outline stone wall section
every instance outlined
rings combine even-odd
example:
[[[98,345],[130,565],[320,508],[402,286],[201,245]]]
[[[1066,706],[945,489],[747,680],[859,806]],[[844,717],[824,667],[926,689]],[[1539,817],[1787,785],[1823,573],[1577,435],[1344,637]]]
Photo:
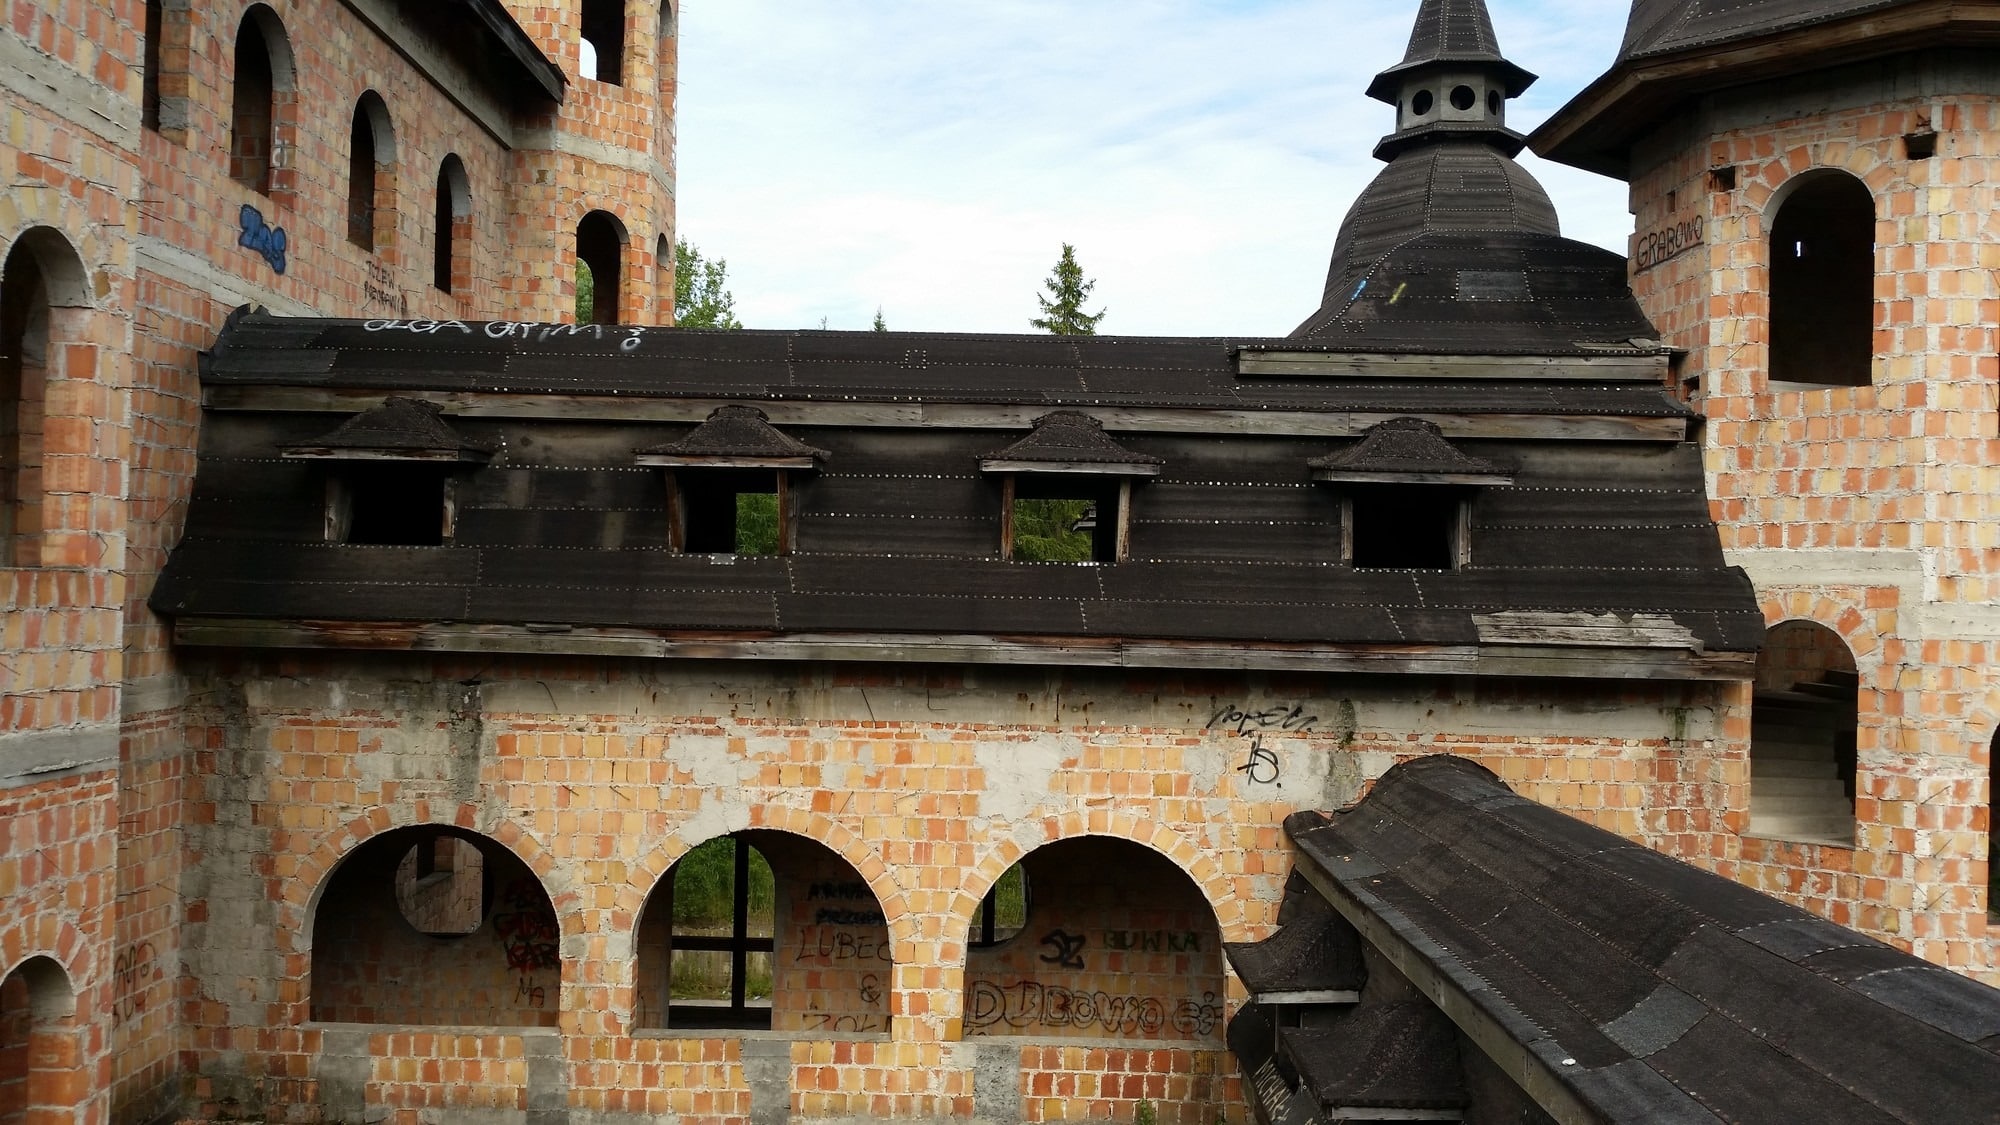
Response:
[[[1687,350],[1679,371],[1699,388],[1711,502],[1729,558],[1751,573],[1771,624],[1812,620],[1840,634],[1860,672],[1855,846],[1743,838],[1739,858],[1717,866],[1752,885],[1990,982],[2000,982],[2000,923],[1988,920],[1993,738],[2000,719],[2000,686],[1991,670],[2000,650],[2000,613],[1994,612],[2000,520],[1993,498],[2000,483],[2000,282],[1995,177],[2000,156],[2000,91],[1974,68],[1945,56],[1851,69],[1719,95],[1638,146],[1630,198],[1641,232],[1698,219],[1704,237],[1662,266],[1633,259],[1634,289],[1670,345]],[[1798,177],[1829,168],[1857,177],[1876,201],[1873,383],[1862,388],[1773,383],[1768,379],[1770,222]],[[1936,155],[1912,158],[1904,138],[1934,133]]]

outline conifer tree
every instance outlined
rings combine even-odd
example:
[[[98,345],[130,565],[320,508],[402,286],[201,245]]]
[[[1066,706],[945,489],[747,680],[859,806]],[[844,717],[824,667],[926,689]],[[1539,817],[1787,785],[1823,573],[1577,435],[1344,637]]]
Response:
[[[1096,282],[1087,280],[1075,259],[1073,245],[1063,242],[1060,256],[1050,276],[1044,283],[1047,294],[1036,294],[1043,315],[1030,321],[1033,327],[1058,335],[1093,335],[1106,310],[1089,314],[1083,309]]]

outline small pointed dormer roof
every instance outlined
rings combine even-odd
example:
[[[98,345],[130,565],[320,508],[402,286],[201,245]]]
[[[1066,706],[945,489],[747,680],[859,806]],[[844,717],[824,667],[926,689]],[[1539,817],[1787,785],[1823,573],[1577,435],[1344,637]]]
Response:
[[[1485,0],[1423,0],[1403,61],[1379,74],[1367,91],[1368,96],[1395,105],[1406,80],[1415,71],[1441,64],[1460,66],[1469,63],[1493,66],[1509,98],[1517,96],[1533,83],[1537,76],[1510,62],[1502,55]]]

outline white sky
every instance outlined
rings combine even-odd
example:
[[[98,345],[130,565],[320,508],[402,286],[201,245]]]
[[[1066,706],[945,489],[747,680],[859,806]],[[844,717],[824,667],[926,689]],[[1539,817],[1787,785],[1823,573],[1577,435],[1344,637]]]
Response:
[[[1090,309],[1109,308],[1099,332],[1148,335],[1285,334],[1317,307],[1338,223],[1380,165],[1368,153],[1393,124],[1393,109],[1362,94],[1373,75],[1402,59],[1418,0],[865,0],[848,4],[786,0],[684,0],[679,31],[678,232],[710,257],[723,257],[745,327],[866,329],[879,305],[891,329],[1028,332],[1037,294],[1066,240],[1096,287]],[[1509,125],[1525,134],[1611,63],[1629,6],[1617,0],[1488,0],[1507,57],[1542,78],[1507,110]],[[1554,198],[1565,234],[1624,252],[1630,227],[1623,184],[1522,156]]]

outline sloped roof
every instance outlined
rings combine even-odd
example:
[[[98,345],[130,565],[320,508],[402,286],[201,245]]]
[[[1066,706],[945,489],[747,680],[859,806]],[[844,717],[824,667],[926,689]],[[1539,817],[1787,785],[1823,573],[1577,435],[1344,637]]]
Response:
[[[1619,55],[1621,61],[1790,31],[1852,15],[1908,4],[1909,0],[1634,0]]]
[[[1447,441],[1436,424],[1420,419],[1399,417],[1372,427],[1359,442],[1308,462],[1319,480],[1356,480],[1425,477],[1460,481],[1466,483],[1502,483],[1512,478],[1502,466],[1487,460],[1468,456]]]
[[[1415,71],[1433,66],[1470,63],[1493,66],[1501,75],[1509,97],[1517,96],[1532,84],[1536,76],[1508,61],[1502,54],[1485,0],[1423,0],[1402,62],[1380,73],[1368,89],[1368,96],[1394,104],[1403,77]]]
[[[733,461],[808,462],[826,459],[827,451],[809,446],[777,430],[762,410],[741,404],[720,406],[692,431],[681,438],[642,449],[637,452],[642,462],[652,464],[698,464],[705,461],[726,460]]]
[[[295,457],[344,457],[373,455],[384,459],[467,460],[483,459],[497,448],[494,443],[464,437],[443,419],[440,406],[425,400],[393,395],[378,406],[353,415],[330,432],[309,441],[287,446],[284,455]]]
[[[1125,449],[1105,434],[1100,421],[1080,411],[1056,411],[1036,419],[1030,433],[1005,448],[989,454],[981,464],[990,470],[1041,464],[1094,466],[1107,471],[1127,470],[1154,473],[1163,462],[1161,458]]]
[[[1444,1008],[1470,1037],[1520,1076],[1523,1088],[1600,1121],[1795,1125],[1804,1106],[1815,1123],[1988,1121],[2000,1086],[2000,992],[1791,906],[1520,797],[1479,764],[1439,755],[1395,766],[1349,813],[1298,813],[1285,823],[1306,875],[1340,913]]]

